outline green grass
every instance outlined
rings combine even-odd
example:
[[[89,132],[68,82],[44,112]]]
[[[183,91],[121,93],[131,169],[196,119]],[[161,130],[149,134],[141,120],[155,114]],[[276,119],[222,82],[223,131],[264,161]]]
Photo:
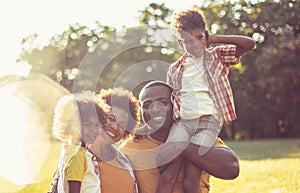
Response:
[[[253,193],[300,193],[300,140],[263,140],[261,141],[228,142],[227,145],[231,147],[238,155],[240,160],[240,174],[235,180],[222,180],[211,177],[211,193]]]
[[[300,139],[295,139],[291,140],[272,140],[250,141],[230,142],[226,142],[228,146],[232,148],[237,154],[240,160],[240,174],[235,180],[222,180],[211,177],[211,193],[300,193]],[[60,151],[60,143],[53,143],[51,146],[48,162],[42,167],[37,183],[30,184],[20,190],[13,192],[26,193],[46,193],[50,186],[53,173],[56,168]],[[14,191],[3,190],[3,187],[13,187],[13,185],[0,179],[1,192],[9,193]]]
[[[48,157],[48,162],[44,164],[44,165],[39,176],[41,181],[37,183],[26,186],[25,188],[18,192],[21,193],[45,193],[50,189],[50,185],[52,180],[53,175],[57,167],[59,159],[59,157],[61,149],[61,142],[53,142],[51,146],[50,153]]]

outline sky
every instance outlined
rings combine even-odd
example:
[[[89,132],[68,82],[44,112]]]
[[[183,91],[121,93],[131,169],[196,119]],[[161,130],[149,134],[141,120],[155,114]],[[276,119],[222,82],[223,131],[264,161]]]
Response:
[[[24,64],[16,64],[16,60],[21,52],[21,45],[22,39],[32,34],[38,33],[38,41],[41,46],[47,44],[47,42],[54,34],[59,34],[68,29],[69,25],[77,23],[92,27],[96,20],[98,21],[103,25],[119,28],[122,26],[133,27],[138,25],[138,18],[139,14],[138,10],[143,10],[150,2],[165,3],[166,6],[176,11],[187,8],[190,8],[197,4],[197,0],[124,0],[109,0],[105,1],[101,0],[22,0],[10,0],[8,1],[1,1],[0,6],[0,24],[1,28],[0,35],[0,49],[1,53],[0,68],[0,75],[13,74],[18,74],[20,75],[28,73],[29,66]]]

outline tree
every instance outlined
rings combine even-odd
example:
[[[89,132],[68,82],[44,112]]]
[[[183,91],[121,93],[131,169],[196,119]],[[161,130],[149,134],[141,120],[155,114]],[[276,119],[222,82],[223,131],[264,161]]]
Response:
[[[18,61],[25,61],[33,66],[31,72],[37,72],[45,74],[65,87],[71,91],[73,86],[73,82],[79,72],[78,67],[81,61],[87,52],[93,51],[94,46],[101,40],[106,39],[106,42],[109,43],[107,36],[108,37],[115,34],[115,29],[107,26],[103,26],[98,22],[96,29],[91,29],[86,26],[82,26],[79,24],[70,25],[68,30],[58,35],[54,35],[51,39],[49,44],[42,48],[34,47],[34,41],[37,37],[37,35],[33,35],[23,39],[23,49]]]
[[[298,1],[291,0],[275,1],[258,1],[254,3],[251,1],[238,0],[222,3],[216,1],[212,4],[207,3],[204,9],[210,29],[213,33],[228,34],[237,34],[246,35],[252,37],[257,41],[257,48],[242,58],[241,64],[231,71],[231,81],[233,88],[237,108],[238,120],[234,122],[235,126],[241,134],[243,132],[251,138],[276,137],[278,122],[284,122],[286,126],[285,132],[287,136],[300,136],[299,112],[296,108],[300,106],[299,101],[300,92],[299,87],[300,68],[299,61],[299,32],[300,16],[299,11],[300,5]]]
[[[33,46],[35,36],[25,38],[23,42],[24,48],[19,60],[29,62],[33,67],[31,72],[39,72],[44,73],[64,86],[70,91],[75,92],[82,89],[99,90],[99,89],[114,86],[122,73],[131,69],[136,63],[149,62],[140,68],[138,73],[151,79],[165,79],[166,66],[162,68],[158,63],[162,62],[166,62],[170,63],[175,56],[176,52],[175,48],[168,49],[168,39],[172,38],[168,30],[154,25],[149,26],[147,22],[143,24],[143,20],[141,15],[141,26],[133,28],[117,30],[111,27],[103,26],[99,23],[95,29],[90,29],[86,26],[81,26],[80,24],[70,25],[69,29],[64,32],[60,35],[56,35],[51,38],[50,44],[41,49]],[[163,20],[167,14],[171,14],[171,11],[163,5],[151,4],[156,9],[155,14],[159,13],[161,9],[163,14],[159,14],[161,18],[160,24],[167,23]],[[130,83],[122,76],[122,80],[117,83],[123,86]],[[149,16],[153,13],[149,11]],[[138,81],[133,84],[139,84]],[[154,73],[157,71],[161,73]]]
[[[201,0],[199,4],[206,17],[208,30],[214,34],[237,34],[249,36],[257,41],[257,47],[242,58],[240,63],[230,70],[230,81],[233,89],[238,119],[232,123],[225,125],[224,131],[235,139],[275,137],[285,136],[292,137],[300,136],[300,69],[300,43],[299,33],[300,29],[300,3],[296,0],[283,0],[279,1],[267,0],[250,1],[246,0],[237,0],[231,1],[227,0],[207,1]],[[137,94],[142,86],[149,80],[156,79],[164,80],[168,65],[174,61],[182,54],[169,27],[173,11],[162,4],[151,3],[140,11],[140,26],[133,28],[125,28],[118,30],[108,26],[102,26],[99,22],[97,27],[93,29],[78,24],[72,25],[62,34],[53,36],[49,45],[42,48],[33,47],[37,35],[26,37],[23,42],[24,48],[19,60],[33,64],[32,72],[42,72],[58,82],[70,91],[78,91],[82,89],[97,90],[114,86],[122,86],[132,90]]]

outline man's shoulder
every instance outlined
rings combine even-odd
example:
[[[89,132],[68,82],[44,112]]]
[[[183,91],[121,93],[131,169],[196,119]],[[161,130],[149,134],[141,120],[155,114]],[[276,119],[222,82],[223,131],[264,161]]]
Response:
[[[214,147],[218,148],[219,147],[223,147],[228,148],[228,147],[225,143],[221,138],[217,138],[216,142],[215,143]]]
[[[122,149],[134,149],[138,150],[147,149],[159,146],[160,144],[149,135],[146,135],[146,136],[136,141],[131,137],[124,141],[121,146]]]

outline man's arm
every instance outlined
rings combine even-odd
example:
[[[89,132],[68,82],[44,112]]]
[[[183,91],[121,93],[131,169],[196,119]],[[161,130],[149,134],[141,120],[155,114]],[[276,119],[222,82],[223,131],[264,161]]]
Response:
[[[247,52],[253,49],[255,45],[255,41],[251,38],[245,36],[233,35],[209,35],[208,41],[208,45],[221,43],[222,44],[232,44],[237,46],[236,53],[235,57],[239,57],[241,56]]]
[[[239,174],[239,162],[237,157],[233,150],[227,147],[222,146],[218,147],[214,147],[210,149],[207,153],[201,156],[199,156],[198,152],[199,148],[200,147],[193,144],[189,144],[187,148],[184,150],[182,154],[185,158],[201,168],[201,169],[218,178],[225,179],[235,179]],[[220,139],[217,140],[221,141]]]

